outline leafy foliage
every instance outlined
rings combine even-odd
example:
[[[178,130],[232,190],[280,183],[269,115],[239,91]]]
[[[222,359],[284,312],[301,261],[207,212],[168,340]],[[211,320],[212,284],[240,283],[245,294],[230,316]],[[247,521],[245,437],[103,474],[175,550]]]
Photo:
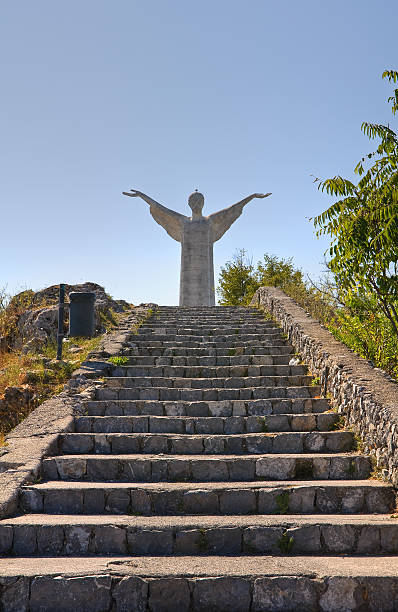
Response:
[[[128,357],[126,356],[113,356],[109,358],[109,362],[110,362],[115,365],[118,366],[128,365],[130,361]]]
[[[231,261],[227,262],[220,272],[218,292],[221,305],[248,305],[252,299],[254,294],[260,286],[273,286],[285,289],[291,285],[299,286],[304,285],[302,272],[294,267],[292,258],[288,259],[279,258],[266,253],[255,268],[245,249],[239,249],[235,253]]]
[[[351,309],[356,300],[363,304],[375,299],[378,307],[389,321],[391,331],[398,337],[398,138],[396,133],[388,126],[364,122],[361,130],[370,139],[380,139],[376,150],[363,157],[355,167],[355,172],[360,178],[357,185],[339,176],[324,180],[315,179],[319,189],[339,199],[313,221],[319,234],[328,234],[332,240],[329,252],[329,267],[334,274],[339,293],[344,296],[344,300]],[[389,99],[394,116],[398,109],[398,88]],[[394,83],[398,82],[398,72],[392,70],[383,72],[383,77]]]
[[[329,272],[320,279],[316,285],[309,280],[305,280],[301,271],[294,267],[291,259],[284,260],[266,254],[256,268],[252,267],[247,276],[251,275],[251,282],[246,282],[246,287],[250,289],[245,293],[233,277],[236,273],[237,265],[224,268],[223,283],[229,290],[229,294],[223,294],[221,285],[219,291],[226,305],[230,303],[244,305],[249,304],[256,289],[264,285],[280,287],[314,318],[320,321],[334,336],[360,355],[398,379],[398,337],[394,334],[390,321],[381,308],[377,296],[362,292],[357,294],[349,295],[336,284],[334,275]],[[247,253],[242,248],[238,253]],[[246,254],[246,261],[250,261]],[[257,273],[261,267],[261,274]],[[235,259],[235,264],[240,262]]]
[[[219,279],[219,287],[217,291],[220,297],[220,305],[245,305],[249,304],[258,286],[253,264],[249,258],[245,249],[241,249],[236,251],[231,261],[226,262],[225,266],[221,268]]]

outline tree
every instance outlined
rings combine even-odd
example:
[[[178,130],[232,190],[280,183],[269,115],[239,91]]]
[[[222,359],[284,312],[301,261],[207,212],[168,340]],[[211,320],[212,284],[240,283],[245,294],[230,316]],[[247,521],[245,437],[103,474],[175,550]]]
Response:
[[[245,249],[239,249],[234,254],[231,261],[228,261],[221,269],[217,291],[220,297],[219,301],[221,305],[247,305],[251,299],[258,287],[254,272],[254,266],[249,258]]]
[[[256,269],[244,248],[236,251],[231,261],[227,262],[220,272],[218,292],[221,305],[245,305],[249,304],[256,290],[261,286],[272,286],[284,289],[288,286],[292,285],[304,287],[303,277],[302,272],[294,267],[292,258],[288,259],[279,258],[273,255],[265,254],[262,260],[258,262]]]
[[[314,219],[314,223],[318,230],[317,234],[328,234],[332,239],[329,251],[329,267],[334,274],[339,292],[344,296],[343,301],[348,305],[359,298],[367,300],[369,296],[374,297],[378,306],[389,320],[393,332],[398,336],[398,138],[396,133],[388,126],[364,122],[361,129],[370,139],[379,139],[380,141],[375,151],[362,158],[355,168],[355,172],[360,178],[357,185],[339,176],[324,180],[314,179],[318,184],[318,188],[339,200]],[[388,99],[394,116],[398,110],[398,88]],[[390,70],[383,73],[383,77],[394,83],[398,82],[398,72]]]
[[[256,276],[259,286],[271,286],[283,288],[290,284],[303,284],[303,276],[302,272],[294,267],[292,258],[286,259],[279,259],[275,256],[264,254],[263,261],[259,261],[257,265]]]

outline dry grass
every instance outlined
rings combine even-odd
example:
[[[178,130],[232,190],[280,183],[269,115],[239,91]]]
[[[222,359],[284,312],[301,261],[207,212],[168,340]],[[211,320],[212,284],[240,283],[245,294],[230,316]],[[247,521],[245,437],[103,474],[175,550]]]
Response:
[[[25,374],[26,370],[31,369],[32,365],[32,358],[27,356],[12,352],[11,353],[5,352],[0,352],[0,398],[4,393],[7,386],[20,386],[24,384]]]
[[[52,343],[45,345],[40,353],[24,355],[17,352],[0,352],[0,398],[1,400],[7,387],[17,387],[29,390],[33,397],[32,401],[27,405],[16,408],[10,406],[0,411],[0,437],[14,427],[42,402],[60,392],[73,373],[88,356],[91,352],[96,350],[99,346],[103,337],[99,336],[94,338],[75,338],[71,341],[64,343],[62,361],[56,361],[56,344]],[[73,352],[73,347],[80,347],[80,352]]]
[[[15,350],[10,352],[4,351],[0,352],[0,401],[4,396],[7,387],[16,387],[30,391],[32,398],[28,405],[21,406],[0,405],[0,447],[4,442],[4,435],[21,421],[35,408],[45,400],[60,392],[73,373],[90,354],[98,349],[103,339],[103,335],[92,338],[77,338],[67,339],[63,344],[63,350],[62,361],[56,361],[56,342],[49,342],[37,351],[25,355]],[[15,330],[15,322],[22,311],[31,304],[32,292],[28,291],[12,300],[7,308],[0,308],[0,332],[11,333]],[[128,313],[115,313],[110,309],[108,313],[100,315],[103,327],[109,332],[116,328],[119,323]],[[1,291],[0,293],[0,307],[1,305]]]

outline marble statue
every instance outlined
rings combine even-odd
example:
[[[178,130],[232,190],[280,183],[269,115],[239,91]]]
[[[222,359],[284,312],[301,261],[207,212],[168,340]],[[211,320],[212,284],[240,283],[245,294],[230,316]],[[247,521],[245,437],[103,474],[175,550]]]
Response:
[[[213,254],[213,243],[219,240],[241,214],[245,205],[255,198],[265,198],[272,194],[252,194],[233,205],[208,216],[203,216],[204,196],[196,191],[189,196],[188,203],[192,211],[191,218],[167,208],[140,191],[132,189],[128,192],[123,192],[123,195],[142,198],[149,205],[151,214],[155,221],[162,226],[173,239],[181,243],[180,306],[215,306]]]

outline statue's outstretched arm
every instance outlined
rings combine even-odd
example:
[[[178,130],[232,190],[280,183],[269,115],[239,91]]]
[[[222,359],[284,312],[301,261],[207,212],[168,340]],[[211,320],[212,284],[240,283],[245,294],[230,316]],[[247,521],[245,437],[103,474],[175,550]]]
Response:
[[[208,218],[211,222],[213,242],[219,240],[241,214],[245,205],[255,198],[265,198],[271,195],[271,193],[261,194],[256,193],[245,198],[233,205],[209,216]]]
[[[150,212],[155,221],[162,226],[173,239],[181,243],[182,240],[182,228],[184,220],[188,218],[187,217],[168,208],[162,205],[144,193],[137,190],[132,190],[129,192],[123,192],[123,195],[131,197],[139,197],[149,204],[150,208]]]

